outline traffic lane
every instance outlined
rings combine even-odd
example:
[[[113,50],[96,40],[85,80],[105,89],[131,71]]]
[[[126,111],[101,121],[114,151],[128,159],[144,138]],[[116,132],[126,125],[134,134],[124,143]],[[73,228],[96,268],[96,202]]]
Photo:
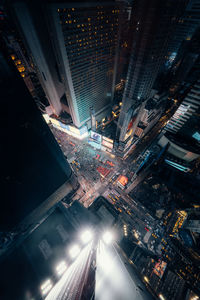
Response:
[[[146,215],[147,211],[148,210],[146,210],[142,207],[141,207],[140,203],[137,202],[128,195],[121,191],[120,198],[123,199],[124,202],[130,206],[128,207],[139,216],[141,216],[142,219],[145,215],[145,218],[149,218]]]
[[[45,299],[46,300],[56,300],[54,299],[64,300],[73,299],[71,294],[75,294],[74,289],[77,287],[73,286],[75,281],[76,284],[80,283],[81,279],[82,272],[79,271],[81,270],[86,263],[89,255],[92,248],[92,243],[91,243],[83,249],[77,258],[69,267],[61,278],[52,289]]]
[[[118,300],[151,300],[153,299],[149,294],[145,287],[141,282],[136,276],[132,277],[127,270],[125,262],[124,263],[114,247],[109,245],[105,245],[101,240],[97,250],[97,258],[96,279],[95,296],[95,300],[109,300],[113,299]]]
[[[151,229],[154,223],[154,220],[149,218],[145,209],[138,204],[138,206],[134,200],[125,194],[125,196],[121,194],[118,193],[118,197],[113,190],[106,190],[104,194],[104,195],[108,200],[111,203],[117,208],[120,207],[123,213],[127,220],[133,223],[134,222],[135,223],[136,221],[141,225],[145,233],[145,227],[149,227]],[[150,222],[151,219],[151,226],[149,226]]]

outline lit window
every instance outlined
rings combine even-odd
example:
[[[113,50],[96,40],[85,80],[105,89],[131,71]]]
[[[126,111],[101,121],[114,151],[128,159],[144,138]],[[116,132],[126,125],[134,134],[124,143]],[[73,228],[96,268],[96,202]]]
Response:
[[[24,66],[18,66],[18,70],[20,73],[24,71],[25,71],[25,70]]]
[[[92,20],[90,19],[92,18],[88,18],[88,21]]]
[[[72,8],[72,12],[73,11],[76,9]]]
[[[80,28],[80,25],[78,23],[77,28]]]

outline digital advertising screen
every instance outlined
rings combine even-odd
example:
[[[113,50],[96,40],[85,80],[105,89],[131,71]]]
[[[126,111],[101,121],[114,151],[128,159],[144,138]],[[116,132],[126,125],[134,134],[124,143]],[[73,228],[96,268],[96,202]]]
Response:
[[[163,275],[167,265],[167,263],[163,261],[159,261],[158,264],[157,262],[154,268],[154,272],[158,277],[162,278]]]
[[[102,137],[103,139],[104,140],[110,143],[113,143],[113,140],[104,136]]]
[[[107,142],[107,141],[103,139],[102,141],[102,145],[105,145],[103,146],[110,148],[108,149],[113,149],[113,143]]]
[[[101,144],[101,135],[93,131],[91,131],[91,138],[94,140],[96,140],[94,141],[100,144]]]

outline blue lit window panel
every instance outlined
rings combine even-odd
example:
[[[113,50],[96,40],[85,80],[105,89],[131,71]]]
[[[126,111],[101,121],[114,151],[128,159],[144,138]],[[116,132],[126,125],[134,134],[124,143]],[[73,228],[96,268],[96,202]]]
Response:
[[[200,141],[200,133],[198,132],[196,132],[191,136],[198,141],[199,143]]]

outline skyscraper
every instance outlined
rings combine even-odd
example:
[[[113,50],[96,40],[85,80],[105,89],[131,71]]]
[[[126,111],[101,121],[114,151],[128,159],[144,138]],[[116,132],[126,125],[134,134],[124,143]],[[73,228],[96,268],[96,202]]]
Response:
[[[173,35],[173,37],[170,42],[168,48],[168,55],[173,57],[177,54],[182,42],[186,39],[186,41],[191,39],[195,31],[198,27],[200,24],[200,1],[198,0],[184,0],[183,2],[184,6],[180,7],[179,13],[180,17],[178,21],[178,24]]]
[[[169,121],[165,128],[168,131],[174,133],[179,133],[183,135],[188,135],[186,136],[196,138],[196,140],[200,141],[200,128],[199,123],[200,101],[200,80],[199,80],[194,84],[193,84],[190,90],[186,95],[184,99],[174,114]]]
[[[14,4],[14,10],[26,43],[30,49],[34,60],[37,67],[46,92],[49,97],[49,101],[58,115],[62,109],[60,99],[64,102],[72,118],[74,125],[79,128],[83,125],[91,126],[90,117],[90,108],[93,107],[97,120],[101,120],[105,115],[109,113],[113,95],[116,72],[116,67],[118,51],[120,15],[120,6],[113,1],[109,1],[102,4],[92,2],[76,3],[46,3],[40,10],[36,9],[37,3],[30,5],[23,3],[18,3]],[[46,21],[42,16],[45,11]]]
[[[60,77],[58,67],[54,53],[50,37],[49,38],[46,22],[46,20],[43,16],[42,12],[44,8],[44,4],[37,10],[37,3],[31,3],[26,1],[19,3],[13,3],[11,10],[13,16],[18,26],[19,31],[27,51],[31,57],[35,66],[40,82],[44,90],[46,96],[51,107],[52,113],[59,115],[62,111],[62,106],[60,100],[64,93],[64,87]]]
[[[175,59],[172,68],[173,78],[171,81],[171,87],[173,91],[173,85],[176,90],[177,90],[184,80],[188,81],[192,83],[199,78],[199,72],[197,73],[196,69],[198,68],[199,62],[199,58],[200,36],[200,28],[198,28],[190,40],[185,40],[183,41]]]
[[[126,82],[123,98],[121,111],[118,123],[118,130],[117,134],[120,142],[125,142],[134,137],[134,133],[140,118],[141,113],[147,100],[151,97],[151,93],[153,85],[167,50],[169,39],[172,32],[173,25],[175,25],[177,20],[176,15],[176,9],[174,9],[174,1],[149,1],[143,0],[141,1],[135,1],[133,5],[133,36],[132,53],[130,59]],[[133,124],[129,126],[131,119]],[[177,2],[177,7],[179,6],[179,2]]]
[[[75,189],[77,181],[73,174],[71,169],[54,137],[36,106],[22,79],[17,71],[13,70],[14,66],[6,60],[1,52],[0,61],[0,77],[1,99],[1,106],[3,113],[1,116],[1,155],[2,159],[1,170],[1,193],[3,200],[1,211],[0,225],[1,231],[9,231],[15,226],[20,225],[20,228],[26,228],[38,221],[46,212],[64,197]]]

